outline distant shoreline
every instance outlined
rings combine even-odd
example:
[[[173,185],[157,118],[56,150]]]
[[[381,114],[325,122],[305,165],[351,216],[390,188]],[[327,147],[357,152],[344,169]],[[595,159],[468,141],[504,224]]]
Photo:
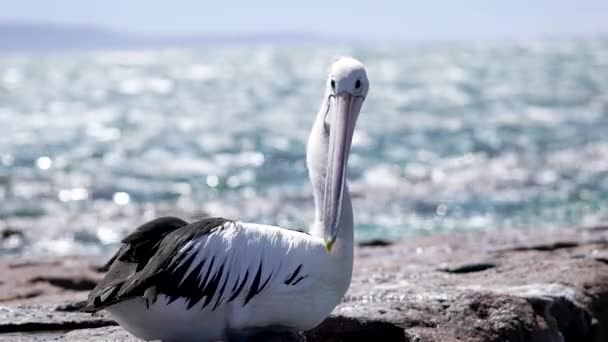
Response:
[[[250,33],[242,34],[236,33],[214,34],[168,35],[159,35],[155,36],[136,33],[126,33],[94,26],[45,24],[41,23],[0,23],[0,52],[24,52],[74,50],[123,49],[189,48],[216,45],[249,45],[272,44],[283,45],[309,43],[321,44],[330,42],[335,40],[315,34],[298,32],[276,33]]]
[[[132,50],[198,48],[212,46],[240,46],[273,45],[283,46],[296,45],[325,45],[334,44],[389,46],[399,45],[430,46],[449,44],[474,43],[485,42],[489,43],[496,42],[504,43],[526,41],[547,40],[594,39],[608,39],[608,35],[599,33],[586,35],[565,35],[530,37],[497,36],[491,39],[483,38],[476,39],[460,37],[438,37],[431,39],[399,39],[395,37],[385,37],[381,39],[341,37],[311,32],[294,31],[290,32],[218,32],[179,34],[152,34],[124,31],[92,25],[87,25],[27,22],[0,22],[0,53],[41,52],[107,50]]]

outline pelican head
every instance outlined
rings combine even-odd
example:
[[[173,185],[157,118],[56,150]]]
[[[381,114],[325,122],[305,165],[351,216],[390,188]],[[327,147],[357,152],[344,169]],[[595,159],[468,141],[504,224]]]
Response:
[[[325,149],[324,153],[319,154],[326,156],[325,160],[320,161],[320,166],[325,168],[320,172],[324,177],[324,183],[318,185],[322,188],[320,206],[318,210],[319,219],[323,229],[323,235],[328,251],[330,251],[339,233],[344,195],[347,164],[357,119],[369,88],[369,83],[364,66],[358,61],[350,57],[343,57],[334,62],[330,69],[323,106],[319,115],[323,125],[323,143],[321,148]]]

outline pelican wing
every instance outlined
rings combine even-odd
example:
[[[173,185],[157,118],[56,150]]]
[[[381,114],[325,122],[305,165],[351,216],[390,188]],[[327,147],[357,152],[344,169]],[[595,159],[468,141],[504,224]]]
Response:
[[[167,295],[169,304],[179,298],[187,298],[187,310],[197,305],[214,310],[222,304],[236,301],[244,306],[264,290],[272,287],[278,291],[302,283],[308,276],[306,270],[310,268],[302,264],[305,255],[310,255],[310,248],[324,248],[322,243],[305,234],[274,227],[242,223],[219,218],[208,218],[189,224],[173,217],[147,227],[143,226],[123,240],[124,244],[111,261],[107,275],[90,294],[87,308],[91,311],[96,311],[117,303],[136,297],[143,297],[149,303],[155,303],[159,294]]]
[[[162,277],[166,277],[170,265],[181,246],[192,240],[210,233],[216,229],[220,229],[227,220],[222,218],[206,218],[190,224],[178,218],[172,217],[162,217],[149,222],[137,228],[134,232],[123,239],[123,244],[118,251],[106,264],[103,269],[107,270],[107,274],[89,295],[88,301],[85,310],[95,312],[108,306],[131,298],[144,296],[146,290],[155,289],[157,283]]]
[[[106,272],[110,270],[111,266],[117,261],[125,263],[134,263],[140,265],[139,261],[148,259],[151,255],[145,256],[153,250],[156,244],[169,233],[180,227],[188,225],[187,221],[174,217],[161,217],[146,223],[139,227],[132,233],[127,236],[121,241],[123,244],[114,256],[105,264],[101,270]]]

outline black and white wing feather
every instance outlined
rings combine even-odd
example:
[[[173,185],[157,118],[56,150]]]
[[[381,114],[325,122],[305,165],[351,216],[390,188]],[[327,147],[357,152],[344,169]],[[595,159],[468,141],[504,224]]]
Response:
[[[213,311],[223,304],[235,301],[244,306],[264,290],[272,287],[276,292],[301,284],[308,276],[308,272],[315,267],[315,259],[309,256],[320,255],[319,251],[324,251],[323,243],[305,234],[274,227],[243,223],[220,218],[208,218],[189,224],[179,219],[168,217],[155,220],[141,227],[123,240],[124,244],[108,264],[108,274],[90,294],[87,306],[88,311],[97,311],[109,306],[137,297],[145,298],[148,305],[155,303],[159,294],[167,296],[167,305],[180,298],[186,299],[186,311],[195,306],[201,309],[207,308]],[[310,253],[311,248],[318,249],[317,253]],[[303,260],[309,260],[305,266]]]
[[[225,223],[231,221],[221,218],[206,218],[190,224],[178,218],[172,217],[162,217],[149,222],[141,226],[122,240],[123,245],[104,267],[108,272],[100,283],[90,293],[85,310],[94,312],[122,301],[136,297],[154,297],[154,293],[159,289],[169,288],[174,278],[170,272],[176,260],[176,255],[188,242],[201,237],[223,227]]]

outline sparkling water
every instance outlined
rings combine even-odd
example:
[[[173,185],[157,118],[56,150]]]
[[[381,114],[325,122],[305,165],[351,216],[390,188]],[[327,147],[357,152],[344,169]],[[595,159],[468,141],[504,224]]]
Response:
[[[140,223],[161,215],[176,215],[192,219],[206,214],[306,230],[313,217],[313,202],[305,162],[305,146],[311,125],[320,105],[327,70],[334,57],[348,54],[364,61],[372,85],[357,126],[349,168],[349,183],[353,193],[357,239],[383,238],[398,239],[453,230],[489,230],[507,227],[561,227],[596,224],[608,218],[608,39],[595,39],[433,44],[394,46],[357,46],[211,47],[207,49],[79,52],[0,55],[0,251],[5,253],[36,254],[94,253],[114,247],[121,237]]]

